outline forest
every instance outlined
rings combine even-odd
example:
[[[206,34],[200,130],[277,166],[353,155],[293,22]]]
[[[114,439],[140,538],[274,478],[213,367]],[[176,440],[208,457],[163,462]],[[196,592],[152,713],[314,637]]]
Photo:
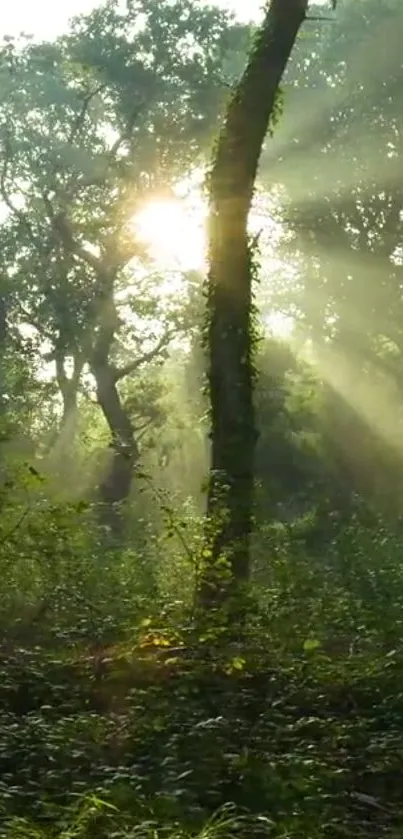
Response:
[[[0,839],[403,839],[403,396],[403,71],[402,0],[265,0],[258,20],[246,24],[232,12],[201,0],[107,0],[78,16],[54,40],[4,34],[0,50]]]

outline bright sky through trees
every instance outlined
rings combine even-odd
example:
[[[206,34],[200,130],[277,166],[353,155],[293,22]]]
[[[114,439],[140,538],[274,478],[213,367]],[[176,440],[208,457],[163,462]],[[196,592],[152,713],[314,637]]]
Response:
[[[146,205],[135,225],[140,233],[150,245],[157,263],[163,263],[176,273],[188,270],[199,270],[203,268],[205,253],[205,235],[204,228],[206,208],[197,189],[192,197],[197,206],[190,207],[182,200],[167,202],[158,200]],[[17,35],[22,32],[33,35],[34,39],[52,39],[67,30],[69,19],[75,15],[88,13],[102,0],[67,0],[59,4],[49,4],[47,0],[38,0],[34,5],[28,0],[16,0],[3,11],[0,27],[0,35]],[[263,6],[262,0],[212,0],[216,4],[233,10],[241,20],[247,21],[258,18]],[[277,333],[288,334],[290,329],[289,320],[276,315],[276,322],[271,324]],[[123,7],[126,0],[122,0]]]
[[[17,35],[22,30],[39,38],[51,38],[56,36],[66,29],[69,18],[75,15],[88,13],[94,6],[98,5],[97,0],[65,0],[61,3],[49,3],[49,0],[38,0],[34,3],[29,0],[15,0],[2,9],[0,25],[0,35],[7,34]],[[216,5],[228,8],[234,11],[240,19],[248,21],[258,17],[263,4],[261,0],[215,0]],[[316,4],[326,3],[326,0],[316,0]]]
[[[22,30],[39,38],[51,38],[58,35],[66,29],[69,18],[78,14],[85,14],[98,4],[95,0],[66,0],[62,3],[49,3],[49,0],[38,0],[34,3],[29,0],[15,0],[1,11],[0,34],[18,34]],[[217,4],[234,10],[239,17],[245,20],[249,20],[257,16],[262,5],[261,0],[217,0]]]

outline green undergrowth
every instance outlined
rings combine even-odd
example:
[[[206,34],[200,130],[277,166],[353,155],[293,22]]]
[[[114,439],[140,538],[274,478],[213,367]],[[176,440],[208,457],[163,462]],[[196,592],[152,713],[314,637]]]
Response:
[[[174,839],[218,839],[222,837],[240,835],[242,829],[246,824],[245,817],[236,811],[232,805],[224,807],[207,820],[199,831],[188,832],[180,824],[172,825],[166,830],[151,819],[134,824],[129,822],[126,816],[113,805],[92,794],[81,799],[72,806],[61,812],[51,827],[42,826],[25,818],[15,817],[7,820],[0,832],[0,836],[12,839],[80,839],[105,833],[114,839]],[[262,827],[269,820],[261,819],[256,821],[256,825]]]
[[[130,641],[94,650],[75,647],[71,649],[17,648],[2,651],[0,665],[0,813],[5,839],[84,836],[89,839],[117,839],[142,834],[181,836],[198,834],[209,820],[231,802],[233,825],[224,819],[226,835],[260,835],[303,839],[346,836],[402,836],[403,740],[403,656],[399,647],[385,652],[368,648],[329,650],[324,642],[312,636],[288,652],[272,645],[262,627],[241,646],[221,642],[219,654],[209,639],[192,646],[186,636],[154,628],[146,620]],[[95,819],[78,816],[89,808]]]

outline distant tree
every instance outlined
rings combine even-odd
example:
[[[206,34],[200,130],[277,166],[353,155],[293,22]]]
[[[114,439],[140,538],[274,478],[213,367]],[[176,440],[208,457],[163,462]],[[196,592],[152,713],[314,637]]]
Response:
[[[276,304],[294,314],[313,344],[313,359],[328,384],[328,420],[335,461],[343,465],[344,479],[358,490],[390,508],[400,503],[400,472],[396,456],[403,448],[403,427],[401,419],[403,392],[402,226],[403,198],[400,175],[403,149],[400,125],[403,96],[399,35],[403,22],[403,7],[395,0],[380,4],[373,0],[364,0],[359,5],[349,0],[341,5],[331,32],[322,27],[315,39],[314,54],[305,74],[306,103],[305,120],[298,105],[299,87],[294,90],[287,109],[287,136],[281,136],[282,126],[276,138],[278,158],[275,179],[282,186],[288,235],[282,254],[287,271],[278,271],[272,285]]]
[[[172,3],[128,2],[125,13],[113,1],[74,21],[69,32],[54,43],[20,43],[5,38],[0,60],[0,135],[1,151],[0,196],[7,213],[1,236],[8,241],[2,268],[10,279],[10,317],[20,330],[28,327],[35,336],[42,360],[52,365],[63,406],[60,428],[63,453],[71,447],[76,425],[78,395],[83,388],[92,387],[110,433],[110,465],[99,486],[108,525],[119,534],[122,526],[118,508],[127,497],[140,450],[133,414],[125,400],[125,382],[141,369],[164,358],[172,335],[185,327],[186,300],[175,295],[161,296],[161,279],[133,228],[133,217],[145,200],[160,195],[201,160],[231,78],[224,78],[223,63],[232,50],[242,49],[247,31],[217,9],[195,6],[187,0]]]

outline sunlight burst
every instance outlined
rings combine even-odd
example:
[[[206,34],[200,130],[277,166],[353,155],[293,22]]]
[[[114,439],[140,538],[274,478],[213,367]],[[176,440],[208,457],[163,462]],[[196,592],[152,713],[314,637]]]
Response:
[[[194,197],[192,202],[173,198],[154,200],[149,202],[136,216],[134,221],[136,232],[149,247],[151,256],[159,266],[185,272],[191,270],[203,270],[205,263],[205,208]]]
[[[173,197],[153,198],[146,203],[133,219],[133,228],[138,236],[146,245],[152,258],[161,274],[161,292],[171,296],[183,291],[187,271],[194,271],[204,275],[207,267],[206,252],[207,241],[206,230],[208,207],[200,189],[190,184],[188,189],[180,190]],[[279,225],[272,215],[270,206],[260,196],[251,214],[249,231],[253,234],[264,233],[261,239],[261,252],[263,259],[265,282],[278,270],[277,260],[272,256],[279,234]],[[290,340],[294,325],[293,319],[275,311],[268,312],[263,310],[261,314],[262,325],[268,332],[283,340]]]

